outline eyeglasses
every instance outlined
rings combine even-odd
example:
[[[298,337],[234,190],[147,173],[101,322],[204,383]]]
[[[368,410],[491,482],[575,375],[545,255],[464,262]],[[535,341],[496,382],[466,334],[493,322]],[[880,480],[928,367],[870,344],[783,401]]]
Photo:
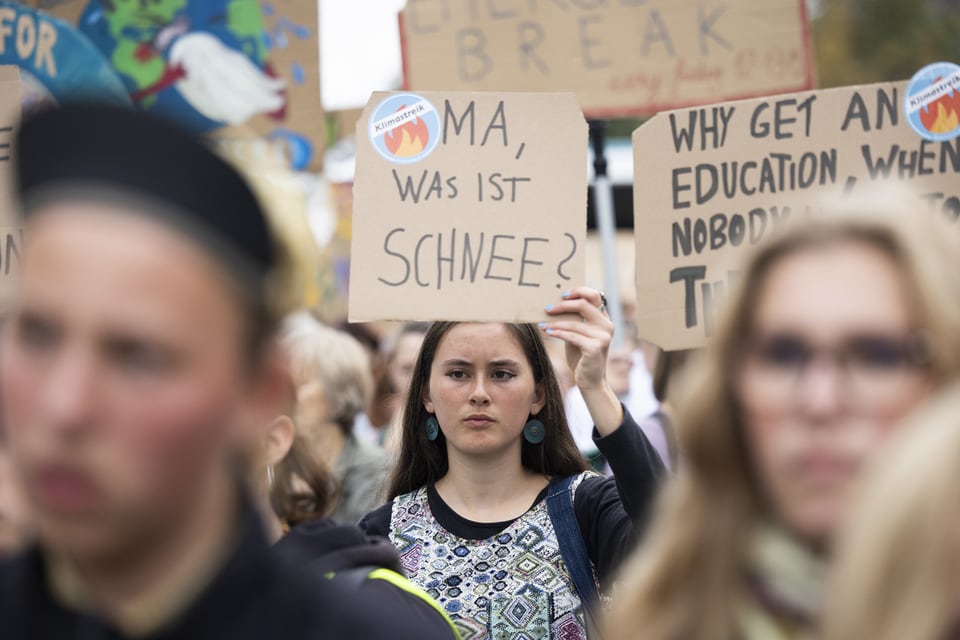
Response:
[[[769,335],[748,340],[743,351],[743,361],[755,390],[766,395],[770,401],[792,397],[805,377],[813,366],[829,364],[839,372],[842,383],[852,400],[863,402],[881,402],[899,397],[911,376],[926,369],[930,362],[929,350],[922,334],[913,332],[905,337],[879,334],[864,334],[852,336],[835,345],[814,345],[800,336],[785,333]]]

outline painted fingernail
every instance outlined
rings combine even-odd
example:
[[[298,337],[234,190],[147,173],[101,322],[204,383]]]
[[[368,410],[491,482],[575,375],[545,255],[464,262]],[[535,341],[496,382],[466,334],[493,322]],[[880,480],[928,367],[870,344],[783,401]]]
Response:
[[[561,297],[565,299],[569,297],[571,295],[571,291],[566,291],[561,294]]]
[[[546,332],[548,334],[554,334],[555,332],[555,330],[553,329],[547,329]]]
[[[550,304],[549,304],[545,306],[545,311],[551,311],[554,307],[554,305]]]
[[[540,322],[539,324],[539,328],[543,329],[544,328],[547,326],[547,322]]]

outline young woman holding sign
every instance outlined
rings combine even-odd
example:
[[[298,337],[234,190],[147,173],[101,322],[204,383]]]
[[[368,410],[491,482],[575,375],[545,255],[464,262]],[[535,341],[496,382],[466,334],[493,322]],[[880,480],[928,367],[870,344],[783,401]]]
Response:
[[[613,330],[600,292],[580,287],[546,309],[550,315],[577,314],[580,320],[557,320],[539,325],[441,322],[430,326],[417,362],[404,413],[400,458],[388,491],[393,501],[368,515],[360,524],[370,532],[388,536],[399,549],[408,576],[439,601],[465,637],[511,637],[522,632],[531,637],[583,637],[598,600],[597,585],[606,585],[620,562],[632,547],[663,470],[657,454],[611,390],[605,379],[606,358]],[[612,479],[589,474],[566,426],[561,395],[540,331],[565,341],[567,359],[596,425],[595,441],[615,472]]]
[[[612,640],[754,640],[810,638],[816,634],[825,597],[824,579],[834,533],[846,517],[849,493],[862,467],[904,417],[927,399],[933,389],[960,374],[960,273],[951,262],[956,254],[940,240],[945,235],[918,198],[889,210],[895,201],[887,197],[829,209],[762,246],[746,264],[737,289],[678,407],[677,421],[683,464],[665,492],[642,550],[628,565],[604,636]]]

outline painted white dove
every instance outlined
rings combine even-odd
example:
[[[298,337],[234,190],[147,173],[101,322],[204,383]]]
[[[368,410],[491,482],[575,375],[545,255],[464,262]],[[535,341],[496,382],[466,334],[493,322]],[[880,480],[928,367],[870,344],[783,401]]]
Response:
[[[169,52],[170,63],[183,69],[185,75],[174,84],[187,101],[201,114],[212,120],[233,125],[242,124],[256,114],[273,112],[282,108],[286,101],[283,91],[285,84],[284,80],[267,75],[243,54],[225,45],[213,35],[201,32],[194,32],[182,36],[175,41]]]

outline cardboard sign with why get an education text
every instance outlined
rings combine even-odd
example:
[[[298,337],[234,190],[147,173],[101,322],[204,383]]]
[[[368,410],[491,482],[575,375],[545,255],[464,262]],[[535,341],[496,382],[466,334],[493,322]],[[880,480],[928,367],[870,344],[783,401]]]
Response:
[[[357,157],[349,297],[350,321],[417,320],[534,321],[546,319],[543,306],[558,300],[562,291],[582,284],[584,275],[583,245],[586,233],[587,126],[572,94],[426,92],[422,93],[374,93],[357,125]]]
[[[701,346],[712,332],[718,303],[738,276],[737,268],[745,253],[792,217],[818,211],[827,195],[839,198],[883,181],[901,181],[918,194],[917,215],[936,215],[956,222],[960,216],[960,138],[938,141],[923,138],[912,128],[904,109],[905,83],[883,83],[782,95],[661,113],[634,131],[637,314],[640,335],[668,350]],[[940,118],[956,123],[960,114],[960,91],[951,91],[920,107],[916,117],[932,131],[942,129]]]

